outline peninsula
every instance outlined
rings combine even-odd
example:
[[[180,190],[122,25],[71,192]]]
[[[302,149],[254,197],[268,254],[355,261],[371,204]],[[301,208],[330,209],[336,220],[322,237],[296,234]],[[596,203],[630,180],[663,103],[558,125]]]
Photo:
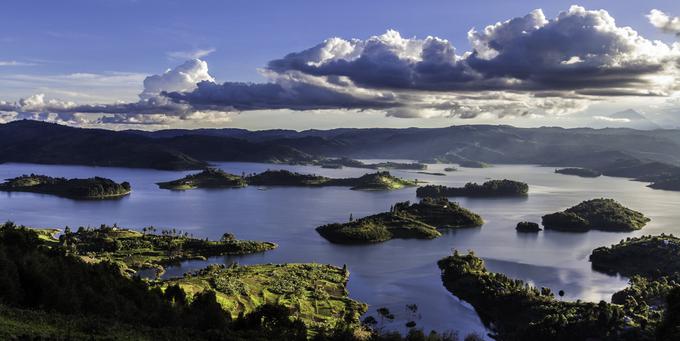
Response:
[[[264,264],[244,266],[235,265],[231,266],[215,265],[186,275],[182,278],[163,282],[159,285],[163,290],[176,285],[187,293],[189,299],[200,292],[211,291],[215,292],[216,298],[224,310],[230,313],[233,319],[252,313],[265,302],[278,302],[289,311],[290,315],[297,316],[310,331],[331,330],[341,325],[359,325],[359,318],[367,309],[367,305],[349,298],[346,286],[350,274],[346,269],[328,265],[310,263],[308,264]]]
[[[614,245],[607,247],[600,247],[593,250],[589,258],[592,263],[594,269],[609,273],[619,273],[625,276],[632,276],[637,275],[649,278],[657,278],[666,274],[671,274],[680,272],[680,239],[671,235],[662,235],[656,236],[643,236],[636,238],[628,238]]]
[[[160,272],[164,271],[163,266],[185,260],[194,259],[205,259],[212,256],[233,255],[240,255],[268,251],[277,247],[275,243],[243,240],[238,240],[231,234],[225,233],[219,242],[196,238],[185,232],[174,230],[161,230],[159,234],[154,234],[157,230],[153,227],[144,228],[142,232],[103,225],[98,228],[88,228],[82,227],[73,233],[68,227],[59,238],[59,244],[65,249],[72,253],[97,262],[106,261],[116,263],[133,271],[150,268],[156,269]]]

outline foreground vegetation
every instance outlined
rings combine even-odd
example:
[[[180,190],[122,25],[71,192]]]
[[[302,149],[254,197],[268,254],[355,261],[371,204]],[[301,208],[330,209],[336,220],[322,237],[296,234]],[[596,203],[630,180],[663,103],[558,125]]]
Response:
[[[473,305],[483,322],[493,330],[499,340],[655,340],[669,340],[680,335],[677,329],[680,310],[680,292],[677,288],[666,291],[668,295],[660,298],[663,305],[651,305],[659,300],[659,295],[652,302],[644,291],[639,292],[634,289],[647,289],[652,287],[633,287],[629,297],[618,304],[610,304],[603,301],[597,303],[560,301],[555,299],[551,290],[547,288],[536,288],[520,280],[513,279],[501,274],[487,271],[482,260],[471,253],[464,255],[456,253],[437,262],[442,272],[442,280],[445,286],[450,292]]]
[[[395,238],[405,238],[432,239],[441,236],[439,228],[457,228],[482,226],[483,221],[480,216],[444,198],[435,199],[425,198],[418,203],[412,204],[408,201],[395,204],[390,211],[354,220],[350,216],[350,221],[346,223],[334,223],[321,226],[316,229],[319,234],[331,242],[346,244],[383,242]]]
[[[468,183],[463,187],[449,187],[438,185],[429,185],[417,188],[416,195],[419,197],[494,197],[519,196],[527,196],[529,188],[528,184],[521,182],[504,179],[505,180],[491,180],[480,185],[476,183]]]
[[[612,199],[594,199],[585,201],[564,211],[542,216],[542,223],[545,228],[571,232],[583,232],[593,229],[609,231],[629,231],[641,229],[651,220],[641,213],[630,209],[623,206],[619,203]]]
[[[17,192],[30,192],[55,195],[75,199],[98,199],[119,198],[129,194],[132,188],[128,182],[117,183],[109,179],[98,177],[83,179],[71,179],[51,177],[42,175],[31,174],[9,179],[0,184],[0,191]]]
[[[185,190],[197,188],[236,188],[243,187],[247,185],[246,181],[242,177],[227,173],[219,169],[209,168],[199,173],[187,175],[186,177],[177,180],[157,183],[160,188],[176,190]]]
[[[106,261],[119,264],[134,271],[149,268],[156,269],[159,274],[164,271],[163,266],[190,259],[205,259],[212,256],[231,255],[238,255],[261,252],[274,249],[276,244],[268,242],[237,240],[233,235],[225,233],[220,241],[210,241],[206,239],[195,238],[186,232],[171,230],[163,230],[160,235],[153,233],[157,230],[152,227],[144,228],[142,232],[103,225],[95,229],[82,227],[73,233],[68,227],[58,239],[59,244],[70,253],[81,256],[87,261],[96,262]]]

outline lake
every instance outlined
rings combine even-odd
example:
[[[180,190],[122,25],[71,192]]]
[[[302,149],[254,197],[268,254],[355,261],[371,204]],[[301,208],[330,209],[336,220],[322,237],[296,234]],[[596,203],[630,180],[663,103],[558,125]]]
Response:
[[[263,254],[235,257],[219,257],[204,261],[190,261],[169,269],[165,276],[176,276],[214,262],[244,264],[298,262],[317,262],[348,266],[351,275],[348,287],[351,297],[368,303],[371,315],[380,307],[388,307],[397,317],[385,327],[405,331],[404,323],[411,318],[404,305],[417,303],[421,317],[415,322],[427,331],[457,330],[463,335],[474,331],[483,333],[485,329],[473,309],[446,291],[441,282],[436,261],[450,254],[452,249],[473,251],[486,260],[488,269],[557,291],[565,290],[564,300],[609,301],[612,293],[626,286],[627,278],[606,275],[592,270],[587,258],[594,248],[615,243],[624,238],[645,234],[680,233],[680,193],[648,189],[643,183],[612,177],[584,178],[555,174],[553,168],[524,165],[502,165],[481,169],[461,168],[444,176],[419,174],[414,171],[390,171],[396,176],[450,186],[460,186],[470,181],[477,182],[505,178],[530,183],[530,195],[526,198],[455,198],[461,205],[481,215],[485,221],[484,227],[443,232],[442,238],[431,240],[394,240],[379,244],[356,246],[333,245],[319,236],[314,229],[321,224],[347,221],[351,213],[356,218],[389,210],[390,206],[399,201],[416,200],[415,188],[392,191],[355,191],[342,187],[313,188],[271,187],[263,191],[254,186],[240,189],[196,190],[181,192],[158,189],[154,182],[173,180],[192,172],[72,166],[18,164],[0,164],[0,178],[9,178],[28,173],[74,178],[100,176],[131,183],[134,193],[120,200],[79,201],[32,193],[0,193],[0,218],[33,227],[95,226],[109,224],[138,229],[148,226],[186,231],[196,236],[217,239],[225,232],[234,233],[238,238],[277,242],[280,248]],[[585,200],[600,197],[614,198],[629,208],[641,211],[653,220],[643,229],[632,233],[599,232],[573,233],[546,231],[535,234],[520,234],[515,231],[516,222],[524,220],[539,222],[542,215],[567,208]],[[296,166],[230,162],[216,164],[219,168],[235,174],[259,172],[269,169],[285,169],[334,177],[359,176],[371,170],[350,168],[328,169],[312,166]],[[428,172],[441,172],[452,165],[429,165]]]

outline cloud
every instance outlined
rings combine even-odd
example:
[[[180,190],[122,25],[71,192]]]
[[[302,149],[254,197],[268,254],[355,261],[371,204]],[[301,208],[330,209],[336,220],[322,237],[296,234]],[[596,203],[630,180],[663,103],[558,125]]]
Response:
[[[625,118],[617,118],[605,116],[598,116],[600,115],[592,117],[597,120],[615,123],[630,123],[631,121],[631,119]]]
[[[7,66],[33,66],[37,64],[35,63],[27,62],[23,62],[12,60],[0,60],[0,67]]]
[[[163,74],[146,77],[143,82],[144,86],[144,91],[140,94],[140,98],[145,99],[152,97],[157,96],[163,92],[188,92],[196,89],[198,83],[203,81],[212,82],[216,80],[208,73],[208,66],[207,62],[197,59],[191,59],[173,69],[166,70]]]
[[[176,51],[168,52],[167,55],[169,58],[177,60],[182,60],[199,59],[207,56],[216,51],[216,48],[208,48],[206,49],[199,49],[187,51]]]
[[[236,112],[254,110],[315,110],[319,109],[380,110],[388,116],[406,118],[441,117],[473,118],[482,115],[500,117],[540,117],[546,115],[563,115],[584,110],[592,103],[615,97],[668,96],[677,92],[680,45],[647,40],[630,27],[619,27],[607,11],[573,6],[550,19],[539,9],[522,16],[469,31],[467,36],[473,50],[460,52],[446,39],[430,36],[424,38],[404,37],[394,30],[364,40],[356,39],[330,38],[308,49],[292,53],[268,63],[260,72],[268,81],[263,83],[216,82],[209,72],[207,63],[199,59],[192,59],[161,74],[146,77],[137,102],[62,106],[48,101],[33,107],[36,112],[59,113],[63,119],[70,114],[99,114],[98,122],[113,124],[171,124],[184,121],[225,122]],[[172,54],[177,57],[193,57],[211,53],[211,49]],[[19,102],[4,105],[17,112],[28,112],[26,105]],[[663,13],[651,11],[649,19],[660,24]],[[664,27],[671,29],[678,21],[666,17]]]
[[[652,9],[647,17],[652,25],[661,30],[665,32],[680,35],[680,17],[672,17],[657,9]]]

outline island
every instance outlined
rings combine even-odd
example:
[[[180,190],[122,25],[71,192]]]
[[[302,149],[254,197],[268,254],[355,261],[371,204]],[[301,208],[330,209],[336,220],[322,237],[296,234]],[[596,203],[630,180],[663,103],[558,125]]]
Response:
[[[494,339],[506,340],[654,340],[658,332],[657,328],[663,319],[663,310],[649,308],[650,301],[645,301],[645,295],[640,293],[636,295],[637,299],[629,300],[620,304],[611,304],[604,301],[596,303],[577,301],[573,302],[557,300],[551,288],[537,288],[521,280],[511,278],[503,274],[489,272],[486,268],[483,260],[475,256],[473,252],[461,254],[454,250],[453,255],[440,260],[438,265],[442,272],[441,276],[444,287],[454,295],[472,305],[485,325],[490,328]]]
[[[263,252],[277,248],[276,244],[269,242],[238,240],[231,234],[225,233],[219,241],[212,241],[193,237],[187,232],[173,230],[161,230],[159,235],[156,228],[152,227],[143,228],[142,232],[112,226],[102,225],[98,228],[92,228],[80,227],[74,232],[67,227],[58,239],[60,245],[66,250],[89,260],[99,262],[105,261],[119,264],[120,266],[133,272],[143,269],[155,269],[159,275],[164,271],[163,266],[191,259],[205,259],[212,256],[233,255],[240,255]]]
[[[546,229],[550,229],[571,232],[583,232],[593,229],[607,231],[629,231],[638,230],[645,226],[650,220],[641,213],[625,207],[619,203],[612,199],[599,198],[585,201],[564,211],[549,214],[542,217],[542,224]]]
[[[533,222],[523,221],[524,222],[520,222],[516,225],[516,229],[518,232],[529,233],[534,233],[538,232],[542,230],[537,223]]]
[[[360,316],[367,310],[367,305],[349,298],[346,286],[350,275],[348,269],[329,265],[311,263],[309,264],[265,264],[244,266],[234,265],[230,266],[212,265],[202,270],[187,274],[182,278],[161,282],[160,287],[166,291],[171,287],[177,286],[186,292],[189,299],[200,292],[211,291],[215,292],[217,300],[225,311],[229,312],[233,319],[252,313],[265,302],[278,302],[289,311],[290,315],[298,317],[311,332],[331,330],[340,325],[358,325]]]
[[[447,172],[451,172],[458,171],[458,169],[454,167],[448,167],[444,168],[444,171]]]
[[[528,194],[529,187],[526,183],[504,179],[505,180],[491,180],[480,185],[476,183],[468,183],[463,187],[449,187],[438,185],[429,185],[421,187],[416,190],[417,197],[501,197],[524,196]]]
[[[157,183],[158,186],[163,189],[180,190],[185,190],[199,188],[238,188],[246,186],[247,184],[243,177],[227,173],[222,170],[214,168],[208,168],[199,173],[187,175],[186,177],[177,180]]]
[[[433,172],[419,171],[418,174],[430,175],[437,176],[446,176],[446,174],[445,173],[437,172]]]
[[[8,179],[3,183],[0,184],[0,191],[15,192],[29,192],[54,195],[74,199],[114,199],[123,197],[131,193],[131,185],[127,182],[117,183],[107,178],[97,177],[82,179],[75,178],[71,179],[52,177],[42,175],[30,174]]]
[[[599,171],[587,168],[561,168],[555,170],[555,173],[566,175],[573,175],[583,177],[588,177],[593,178],[598,177],[602,175],[603,174]]]
[[[351,216],[347,223],[333,223],[317,227],[317,232],[323,237],[332,243],[345,244],[361,244],[382,242],[396,238],[406,239],[410,238],[421,239],[432,239],[442,236],[438,229],[477,227],[483,225],[483,220],[479,215],[443,198],[425,198],[418,203],[402,202],[393,205],[389,212],[381,213],[354,220]]]
[[[627,238],[614,245],[607,247],[600,247],[593,250],[589,258],[592,263],[594,269],[608,273],[618,273],[625,276],[632,276],[637,275],[649,278],[658,278],[666,274],[676,273],[680,272],[680,238],[663,234],[658,236],[643,236],[636,238]]]
[[[490,164],[478,161],[468,160],[464,160],[459,162],[458,163],[460,167],[469,168],[489,168],[493,166]]]
[[[361,161],[352,159],[345,157],[339,158],[326,158],[316,162],[315,164],[319,165],[323,168],[340,168],[344,166],[347,167],[373,169],[388,169],[411,170],[427,170],[427,165],[419,162],[413,163],[409,163],[393,162],[391,161],[368,164]]]
[[[381,171],[374,173],[369,173],[357,178],[330,178],[318,175],[302,174],[285,170],[269,170],[262,173],[246,176],[246,183],[259,186],[342,186],[349,187],[356,190],[392,190],[417,185],[414,181],[407,180],[392,176],[388,171]]]

